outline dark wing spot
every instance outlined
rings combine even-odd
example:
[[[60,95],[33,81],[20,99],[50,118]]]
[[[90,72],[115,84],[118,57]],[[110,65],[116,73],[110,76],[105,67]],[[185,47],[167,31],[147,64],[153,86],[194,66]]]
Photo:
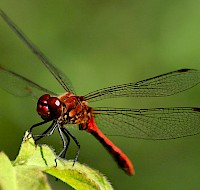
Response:
[[[200,108],[192,108],[193,111],[197,111],[200,112]]]
[[[177,70],[177,72],[188,72],[192,70],[193,69],[179,69],[181,70]]]

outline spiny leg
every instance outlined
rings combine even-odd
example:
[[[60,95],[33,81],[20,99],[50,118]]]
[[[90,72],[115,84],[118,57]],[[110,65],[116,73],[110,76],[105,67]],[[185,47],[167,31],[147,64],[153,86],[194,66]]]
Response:
[[[35,124],[29,129],[29,135],[33,136],[32,135],[32,131],[34,127],[35,128],[49,122],[51,121],[42,121],[42,122]]]
[[[65,134],[65,131],[64,133],[63,128],[61,128],[61,132],[62,131],[67,139],[67,142],[66,147],[63,153],[64,154],[60,156],[63,158],[66,158],[66,154],[70,143],[70,138],[68,134]]]
[[[29,129],[29,130],[32,135],[32,132],[33,128],[37,127],[46,123],[51,122],[49,121],[42,121],[42,122],[35,124]]]
[[[78,148],[77,153],[76,153],[73,165],[74,166],[78,158],[80,151],[80,144],[78,140],[64,127],[63,126],[62,130],[65,135],[66,136],[70,136],[76,144]]]
[[[35,141],[36,142],[42,138],[47,136],[51,136],[54,132],[57,126],[56,124],[55,126],[55,121],[49,126],[51,127],[47,127],[49,128],[43,132],[43,133],[38,135],[34,135],[34,137],[33,137]]]
[[[64,137],[61,129],[59,125],[60,124],[55,124],[58,125],[58,131],[61,137],[63,144],[63,148],[61,152],[57,155],[55,159],[56,166],[57,168],[57,160],[63,153],[66,154],[67,149],[69,145],[70,140],[69,142],[69,140],[70,138],[68,134],[65,134],[66,137],[68,141],[68,143],[66,143],[66,141]]]

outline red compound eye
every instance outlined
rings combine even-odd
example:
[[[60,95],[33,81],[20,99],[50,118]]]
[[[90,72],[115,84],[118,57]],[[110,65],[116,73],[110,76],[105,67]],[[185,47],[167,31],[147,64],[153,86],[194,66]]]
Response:
[[[50,97],[48,101],[49,108],[52,116],[53,118],[57,118],[61,116],[62,112],[62,106],[60,100],[56,97]]]
[[[45,94],[41,96],[38,101],[37,106],[37,110],[38,114],[43,118],[41,119],[48,120],[55,119],[61,116],[62,112],[62,106],[60,100],[56,97],[52,97],[48,94]]]

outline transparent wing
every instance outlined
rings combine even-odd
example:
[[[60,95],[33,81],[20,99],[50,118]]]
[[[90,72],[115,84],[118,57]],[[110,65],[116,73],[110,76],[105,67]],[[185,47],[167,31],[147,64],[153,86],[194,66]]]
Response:
[[[56,96],[57,94],[48,90],[37,84],[22,76],[16,73],[4,68],[1,65],[0,67],[0,87],[10,93],[14,95],[21,96],[28,96],[30,95],[34,97],[39,97],[43,94],[46,93],[51,94]]]
[[[94,110],[95,116],[95,120],[98,126],[104,133],[108,135],[130,137],[128,138],[149,139],[155,140],[168,139],[172,139],[177,138],[194,135],[200,133],[200,108],[178,107],[174,108],[166,108],[144,109],[138,109],[104,108],[97,108]]]
[[[75,93],[75,92],[73,88],[72,84],[68,77],[51,63],[50,62],[42,52],[26,37],[23,33],[9,18],[0,8],[0,14],[1,16],[4,20],[10,27],[18,36],[32,51],[42,62],[52,74],[65,90],[73,93],[74,95]]]
[[[200,82],[200,72],[199,70],[189,69],[182,69],[175,71],[171,72],[151,78],[134,83],[131,83],[119,85],[101,89],[98,90],[90,93],[85,96],[86,100],[90,101],[91,102],[96,101],[107,98],[126,97],[152,97],[167,96],[175,94],[188,89],[196,85]]]

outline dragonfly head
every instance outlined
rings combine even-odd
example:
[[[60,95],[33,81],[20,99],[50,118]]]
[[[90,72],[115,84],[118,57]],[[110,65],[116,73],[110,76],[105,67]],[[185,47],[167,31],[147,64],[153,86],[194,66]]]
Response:
[[[52,97],[48,94],[43,94],[39,99],[37,105],[37,111],[39,115],[40,115],[43,120],[49,120],[56,119],[60,117],[62,113],[62,105],[60,100],[56,97]]]

